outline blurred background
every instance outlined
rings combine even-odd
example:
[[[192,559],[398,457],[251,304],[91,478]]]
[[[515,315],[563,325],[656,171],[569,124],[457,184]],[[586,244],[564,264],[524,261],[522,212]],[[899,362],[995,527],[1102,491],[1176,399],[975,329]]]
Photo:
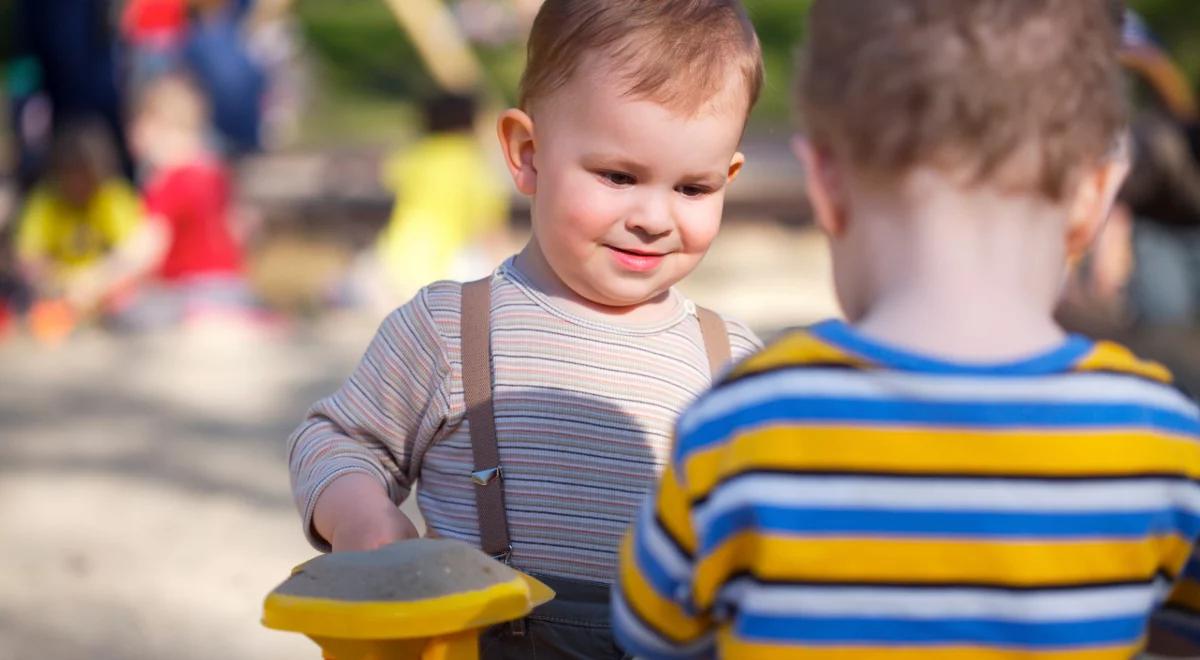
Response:
[[[428,280],[481,276],[522,245],[528,226],[526,201],[513,194],[492,139],[491,118],[515,98],[525,35],[539,0],[0,0],[0,66],[5,94],[0,107],[0,646],[0,658],[315,658],[315,645],[258,626],[261,597],[313,551],[304,543],[289,493],[284,442],[309,405],[339,386],[385,314]],[[1195,97],[1200,71],[1200,4],[1190,0],[1133,0],[1122,53],[1135,103],[1135,172],[1104,237],[1068,285],[1061,317],[1073,328],[1124,340],[1172,365],[1193,388],[1200,383],[1200,124]],[[701,268],[682,287],[692,297],[749,323],[764,337],[836,313],[822,240],[808,223],[801,170],[788,151],[790,78],[795,44],[803,38],[805,0],[745,0],[764,43],[769,83],[744,138],[747,166],[730,193],[723,233]]]

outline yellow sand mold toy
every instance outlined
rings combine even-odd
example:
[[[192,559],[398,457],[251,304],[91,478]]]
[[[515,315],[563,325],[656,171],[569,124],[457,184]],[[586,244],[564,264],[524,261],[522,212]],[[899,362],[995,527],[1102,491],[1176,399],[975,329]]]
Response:
[[[478,636],[485,627],[525,617],[533,608],[554,598],[553,591],[537,580],[512,569],[462,542],[439,539],[421,539],[397,543],[372,552],[349,552],[319,556],[295,568],[292,575],[266,597],[262,622],[267,628],[304,633],[320,645],[326,657],[341,660],[474,660],[479,657]]]

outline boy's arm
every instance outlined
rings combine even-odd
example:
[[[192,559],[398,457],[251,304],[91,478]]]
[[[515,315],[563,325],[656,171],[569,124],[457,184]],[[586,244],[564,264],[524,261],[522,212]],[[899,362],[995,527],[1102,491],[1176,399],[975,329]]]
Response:
[[[1164,657],[1200,657],[1200,547],[1197,547],[1183,569],[1169,597],[1152,619],[1147,646],[1148,652]]]
[[[442,425],[448,410],[449,362],[426,299],[426,291],[386,319],[354,372],[337,393],[317,403],[289,440],[289,465],[294,495],[309,542],[322,551],[374,547],[413,533],[412,524],[395,509],[407,496],[419,466],[413,465],[411,457],[420,455]]]
[[[17,262],[23,276],[32,283],[43,283],[53,275],[53,264],[48,254],[48,232],[50,209],[44,193],[39,186],[31,192],[17,222],[14,240],[14,249]]]
[[[165,224],[148,218],[132,231],[113,251],[98,263],[73,277],[66,285],[65,297],[76,309],[88,313],[101,304],[106,296],[151,274],[162,261],[170,240],[169,229]]]
[[[396,507],[389,496],[386,488],[371,476],[360,473],[349,473],[330,482],[316,502],[312,518],[312,528],[321,538],[327,539],[334,552],[372,550],[397,541],[419,537],[419,533],[412,521]]]
[[[698,545],[692,525],[687,495],[673,468],[669,468],[663,476],[656,494],[644,504],[634,525],[621,547],[618,575],[613,588],[612,616],[614,632],[620,645],[629,654],[646,659],[703,658],[714,657],[713,631],[710,617],[697,612],[691,597],[691,588]]]

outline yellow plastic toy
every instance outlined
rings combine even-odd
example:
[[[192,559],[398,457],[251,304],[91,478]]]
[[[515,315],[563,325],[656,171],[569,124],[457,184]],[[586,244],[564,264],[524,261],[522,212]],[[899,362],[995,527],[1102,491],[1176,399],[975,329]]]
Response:
[[[475,660],[479,657],[478,636],[485,627],[521,618],[537,606],[552,599],[555,593],[539,581],[512,569],[464,543],[442,539],[420,539],[394,544],[376,551],[340,553],[320,556],[295,568],[292,575],[266,597],[262,622],[267,628],[304,633],[321,646],[326,658],[341,660]]]

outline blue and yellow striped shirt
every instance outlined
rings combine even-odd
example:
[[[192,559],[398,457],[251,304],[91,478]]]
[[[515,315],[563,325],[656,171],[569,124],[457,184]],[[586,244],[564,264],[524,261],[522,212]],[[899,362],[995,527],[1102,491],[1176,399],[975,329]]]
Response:
[[[1048,354],[1005,365],[971,366],[939,361],[874,343],[841,322],[827,322],[788,336],[742,364],[680,419],[671,463],[623,546],[614,599],[614,628],[624,648],[639,657],[812,658],[1128,658],[1140,648],[1152,611],[1178,626],[1189,626],[1200,604],[1200,564],[1189,560],[1200,529],[1200,412],[1160,365],[1140,361],[1118,345],[1072,337]]]

